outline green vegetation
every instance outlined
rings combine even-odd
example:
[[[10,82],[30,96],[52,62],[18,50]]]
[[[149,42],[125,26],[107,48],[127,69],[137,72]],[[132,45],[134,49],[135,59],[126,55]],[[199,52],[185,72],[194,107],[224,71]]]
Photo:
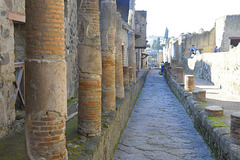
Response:
[[[160,37],[158,37],[157,40],[154,40],[152,46],[150,47],[154,50],[158,50],[156,51],[163,49],[161,45],[160,44]]]
[[[210,120],[212,122],[212,126],[213,128],[220,127],[218,128],[227,127],[227,126],[220,118],[214,117],[207,117],[206,120]]]
[[[167,27],[166,27],[165,31],[165,35],[164,38],[167,39],[168,39],[168,35],[169,31]]]
[[[76,102],[77,100],[77,96],[73,97],[67,100],[67,103],[68,105]]]

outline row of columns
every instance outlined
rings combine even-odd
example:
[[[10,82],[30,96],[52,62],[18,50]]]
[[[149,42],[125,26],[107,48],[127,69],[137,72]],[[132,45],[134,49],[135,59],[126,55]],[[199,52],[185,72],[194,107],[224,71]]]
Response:
[[[27,45],[26,76],[26,149],[28,159],[67,159],[66,140],[65,135],[67,112],[67,90],[66,69],[64,36],[64,0],[54,1],[30,0],[26,0],[26,13],[27,17],[26,24]],[[122,42],[120,33],[121,27],[121,15],[116,12],[116,0],[103,0],[101,3],[101,13],[99,18],[99,0],[80,0],[78,8],[78,56],[79,78],[78,103],[79,108],[78,113],[78,132],[83,135],[88,136],[97,136],[101,134],[101,111],[108,112],[116,110],[116,97],[120,98],[124,98],[124,89],[129,89],[129,83],[136,83],[136,77],[135,35],[133,31],[129,31],[129,67],[123,67],[122,56]],[[131,15],[129,23],[134,26],[134,2],[130,8]]]

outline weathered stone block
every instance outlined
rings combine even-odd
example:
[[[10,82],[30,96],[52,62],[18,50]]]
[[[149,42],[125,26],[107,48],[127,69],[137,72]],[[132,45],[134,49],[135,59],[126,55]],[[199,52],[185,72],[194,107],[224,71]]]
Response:
[[[176,70],[176,79],[177,83],[182,83],[183,81],[183,68],[181,67],[177,67]]]
[[[194,91],[194,76],[192,75],[185,75],[185,90],[190,92]]]
[[[223,107],[219,106],[207,106],[209,107],[205,107],[205,110],[209,116],[212,116],[219,117],[223,116],[223,111],[224,113]]]
[[[235,112],[237,113],[232,113],[231,116],[231,135],[232,141],[236,144],[240,144],[240,112]]]
[[[192,94],[192,99],[196,101],[206,101],[206,91],[204,90],[195,90],[197,91],[193,91]]]

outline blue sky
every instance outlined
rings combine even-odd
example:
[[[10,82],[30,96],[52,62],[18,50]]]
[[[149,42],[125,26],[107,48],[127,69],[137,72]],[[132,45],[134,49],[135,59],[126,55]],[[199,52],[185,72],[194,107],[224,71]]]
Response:
[[[225,15],[240,14],[240,0],[197,0],[199,1],[193,0],[136,0],[136,10],[147,10],[147,23],[148,21],[147,30],[147,35],[155,35],[159,36],[164,35],[165,29],[167,26],[169,30],[169,36],[173,36],[178,37],[181,33],[194,32],[199,32],[200,28],[202,28],[206,31],[210,30],[214,27],[214,23],[216,19],[221,17]]]

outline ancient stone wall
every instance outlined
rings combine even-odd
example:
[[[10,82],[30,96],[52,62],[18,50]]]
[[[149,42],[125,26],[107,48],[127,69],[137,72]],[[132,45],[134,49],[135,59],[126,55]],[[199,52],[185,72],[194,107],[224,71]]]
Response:
[[[224,52],[229,51],[230,43],[230,37],[240,37],[240,15],[228,15],[223,17],[222,17],[216,20],[216,44],[219,48],[220,46],[220,51]]]
[[[214,28],[210,31],[206,31],[200,34],[189,34],[186,36],[185,43],[185,51],[183,52],[185,56],[190,56],[190,48],[193,46],[191,45],[195,45],[195,48],[200,50],[201,53],[206,53],[213,52],[215,43],[215,28]]]
[[[16,23],[18,22],[14,23],[14,48],[15,58],[15,62],[24,62],[24,61],[26,58],[26,51],[25,46],[26,48],[26,42],[25,37],[26,39],[25,24],[23,23]]]
[[[6,11],[9,11],[24,15],[25,15],[25,0],[16,0],[18,1],[14,0],[4,0],[0,1],[1,4],[0,5],[2,8],[9,9]]]
[[[78,33],[77,28],[77,0],[65,0],[64,2],[65,6],[64,10],[65,14],[65,48],[67,67],[67,93],[68,99],[72,97],[75,97],[77,92],[78,86],[78,76],[77,57],[77,45],[78,41],[77,34]]]
[[[196,56],[192,59],[188,59],[184,58],[181,62],[180,64],[184,69],[185,71],[195,75],[197,77],[208,81],[212,83],[213,83],[221,88],[226,90],[232,93],[233,94],[240,95],[240,83],[239,85],[240,70],[239,66],[240,62],[240,46],[239,46],[227,52],[213,53],[207,53]]]
[[[15,82],[15,78],[14,73],[15,69],[14,64],[14,28],[13,21],[9,20],[8,18],[9,14],[8,11],[12,11],[14,5],[8,0],[4,0],[6,1],[0,1],[0,55],[0,111],[1,109],[0,116],[0,138],[8,133],[8,128],[12,123],[15,119],[15,110],[13,97],[14,89],[13,82]]]
[[[147,27],[146,29],[147,23],[146,19],[147,17],[147,12],[145,11],[136,11],[135,14],[135,29],[136,39],[135,48],[146,48],[147,43],[146,42],[146,33]]]

